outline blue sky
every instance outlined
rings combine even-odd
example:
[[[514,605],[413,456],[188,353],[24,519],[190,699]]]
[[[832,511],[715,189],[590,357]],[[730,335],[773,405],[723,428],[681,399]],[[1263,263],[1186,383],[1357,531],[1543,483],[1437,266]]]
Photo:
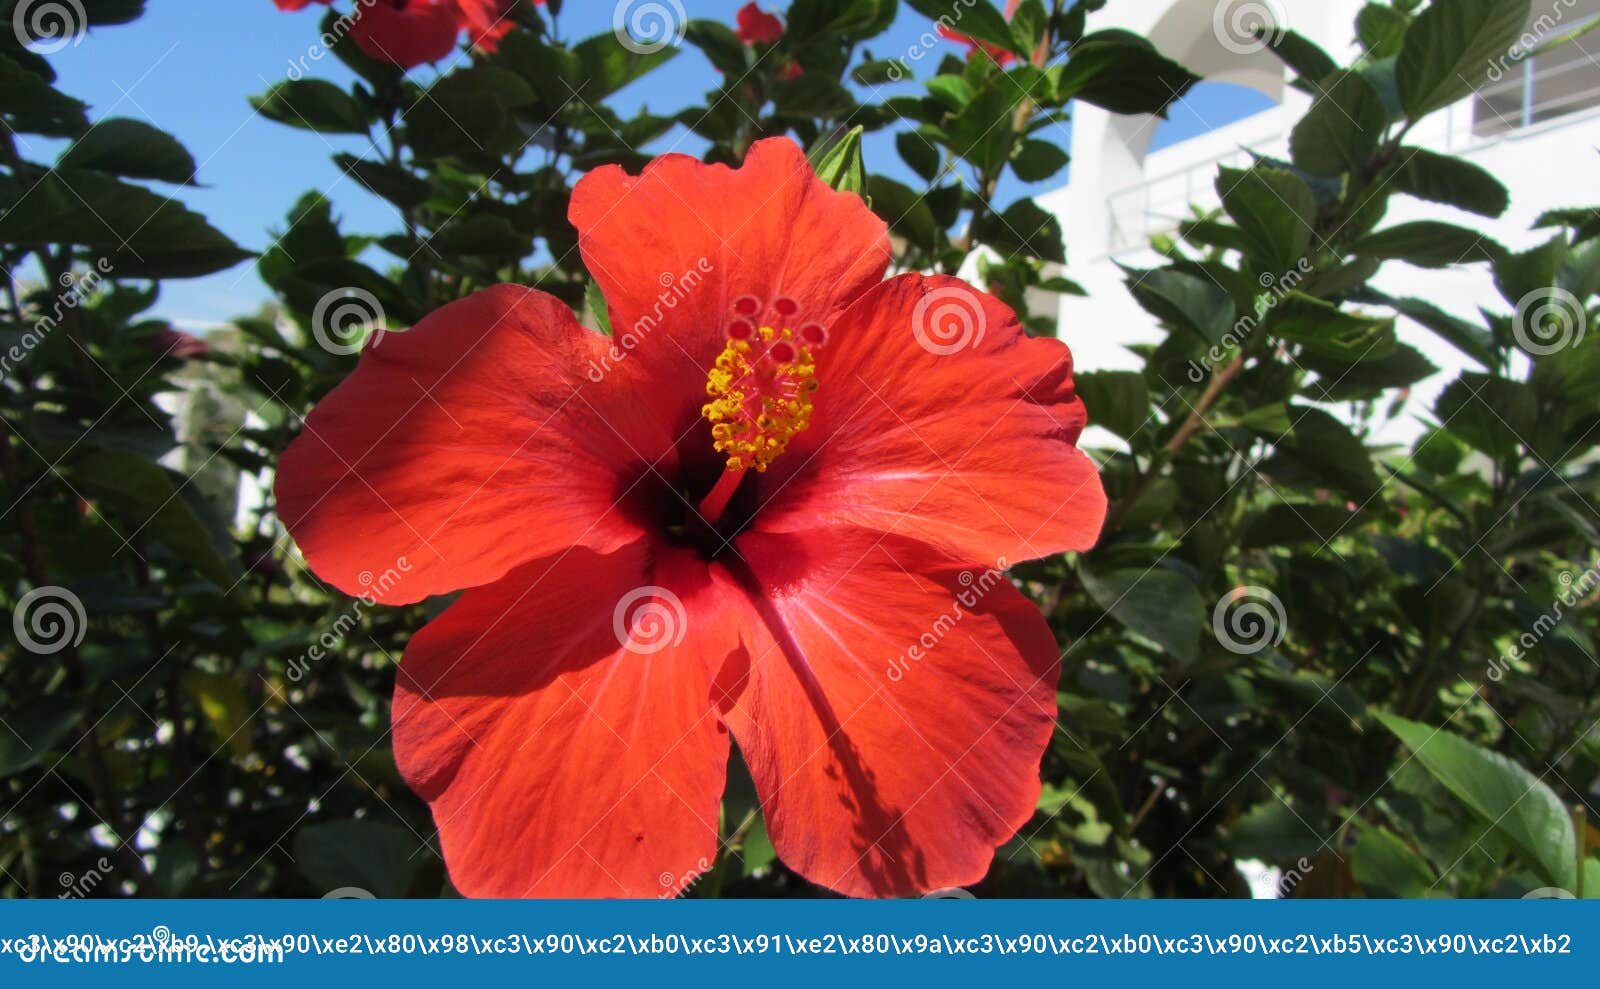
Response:
[[[344,217],[347,232],[387,232],[395,226],[389,207],[340,174],[330,159],[335,151],[363,152],[365,140],[332,138],[282,126],[254,115],[247,99],[285,77],[292,59],[301,58],[317,36],[320,8],[292,14],[279,12],[269,0],[226,0],[227,16],[197,16],[198,3],[152,2],[146,16],[134,24],[94,31],[78,45],[51,56],[64,91],[90,104],[92,119],[116,116],[144,119],[178,136],[198,161],[200,188],[169,190],[241,244],[258,251],[266,247],[288,208],[306,190],[324,191]],[[269,294],[249,262],[208,278],[165,282],[156,313],[193,330],[254,311]],[[668,113],[698,102],[716,77],[707,62],[691,47],[618,97],[617,106],[624,114],[646,103],[653,112]],[[1265,108],[1266,99],[1236,87],[1208,83],[1198,88],[1157,132],[1159,147]],[[559,25],[563,37],[575,39],[610,30],[613,4],[599,0],[568,0]],[[889,32],[870,45],[876,56],[901,54],[929,27],[929,22],[905,6]],[[909,179],[892,150],[892,138],[881,137],[867,146],[868,168]],[[684,0],[690,16],[731,20],[743,0]],[[702,144],[680,127],[648,150],[698,153]],[[344,85],[351,77],[330,57],[315,66],[312,73]],[[36,141],[22,150],[37,160],[50,160],[52,147]],[[1003,203],[1029,190],[1019,186],[1000,190]],[[931,70],[934,60],[926,58],[917,68]]]

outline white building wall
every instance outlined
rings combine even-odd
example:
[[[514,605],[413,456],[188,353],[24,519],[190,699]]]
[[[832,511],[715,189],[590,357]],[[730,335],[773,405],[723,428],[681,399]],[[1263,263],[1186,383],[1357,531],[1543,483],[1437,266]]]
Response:
[[[1288,87],[1282,63],[1268,50],[1242,54],[1223,17],[1243,6],[1276,8],[1284,23],[1346,63],[1356,56],[1353,24],[1363,0],[1273,0],[1269,3],[1216,0],[1118,0],[1090,19],[1090,29],[1121,28],[1147,36],[1160,50],[1205,78],[1245,85],[1279,101],[1272,109],[1154,152],[1147,151],[1159,118],[1126,118],[1081,103],[1074,109],[1071,169],[1068,186],[1038,198],[1062,219],[1067,241],[1068,273],[1086,288],[1089,296],[1060,299],[1060,335],[1071,345],[1080,369],[1136,369],[1142,365],[1125,345],[1160,341],[1163,331],[1129,296],[1119,264],[1144,269],[1161,261],[1148,247],[1149,234],[1171,229],[1193,203],[1205,208],[1219,205],[1212,186],[1218,166],[1247,164],[1247,150],[1286,159],[1288,132],[1310,106],[1309,96]],[[1531,231],[1530,224],[1545,210],[1600,202],[1600,107],[1484,138],[1474,137],[1474,102],[1470,99],[1434,114],[1412,132],[1407,143],[1467,158],[1499,177],[1512,193],[1511,208],[1497,221],[1398,195],[1392,199],[1384,225],[1425,218],[1446,220],[1481,232],[1514,249],[1525,249],[1549,239],[1553,231]],[[1484,263],[1432,272],[1391,261],[1374,281],[1375,288],[1398,295],[1419,295],[1462,317],[1475,318],[1478,307],[1509,313]],[[1400,338],[1423,352],[1442,371],[1414,389],[1412,409],[1428,403],[1470,361],[1424,329],[1401,320]],[[1589,7],[1600,7],[1595,0],[1555,0],[1565,33]],[[1385,431],[1384,439],[1405,440],[1422,429],[1414,418]],[[1595,48],[1600,31],[1581,40]]]

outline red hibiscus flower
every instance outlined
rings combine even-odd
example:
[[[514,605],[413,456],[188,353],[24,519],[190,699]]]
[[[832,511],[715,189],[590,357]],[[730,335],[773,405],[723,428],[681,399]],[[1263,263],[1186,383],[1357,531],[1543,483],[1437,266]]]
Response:
[[[507,13],[513,0],[356,0],[350,30],[351,39],[370,57],[409,68],[443,59],[453,51],[459,34],[465,30],[474,46],[483,51],[494,51],[500,39],[514,26]],[[313,0],[273,0],[280,10],[299,10],[309,5]],[[329,5],[332,0],[314,0]]]
[[[404,571],[384,597],[395,604],[467,588],[447,610],[412,637],[398,672],[392,717],[396,760],[407,783],[431,804],[452,881],[475,896],[675,896],[715,860],[730,733],[754,777],[772,842],[785,863],[811,881],[849,895],[901,895],[972,883],[985,875],[994,851],[1033,815],[1056,708],[1058,651],[1041,613],[1000,572],[1008,562],[1091,547],[1105,518],[1105,497],[1094,465],[1075,445],[1086,419],[1064,343],[1027,337],[1004,304],[955,278],[909,274],[882,281],[890,255],[886,227],[858,197],[829,190],[789,139],[758,141],[737,170],[669,154],[633,177],[613,165],[590,173],[575,187],[569,216],[608,305],[614,339],[583,329],[558,299],[522,286],[493,286],[365,350],[357,369],[314,410],[279,465],[277,509],[314,571],[351,594],[365,594],[375,572]]]
[[[969,59],[979,51],[983,51],[1000,66],[1004,67],[1015,61],[1016,57],[1013,53],[996,45],[978,40],[957,31],[953,27],[940,23],[936,28],[938,33],[947,40],[964,45]],[[1008,0],[1004,15],[1009,20],[1022,0]]]
[[[736,12],[736,35],[745,45],[772,44],[783,38],[784,24],[778,16],[761,10],[756,3],[750,2]]]

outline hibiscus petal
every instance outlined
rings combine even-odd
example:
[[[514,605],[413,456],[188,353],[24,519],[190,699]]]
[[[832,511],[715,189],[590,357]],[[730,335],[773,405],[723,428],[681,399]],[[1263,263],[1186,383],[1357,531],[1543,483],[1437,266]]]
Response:
[[[396,760],[407,783],[431,804],[450,875],[457,889],[468,896],[674,896],[714,862],[729,741],[709,701],[712,677],[735,644],[704,563],[677,549],[652,556],[642,543],[606,557],[582,551],[527,565],[491,587],[472,590],[411,639],[398,673],[393,714]]]
[[[349,34],[358,47],[372,58],[408,68],[441,60],[454,52],[456,38],[462,26],[461,13],[454,0],[412,0],[408,4],[397,6],[388,2],[357,3]]]
[[[515,25],[510,12],[511,0],[456,0],[460,10],[462,23],[466,28],[475,47],[482,51],[491,52],[496,50],[499,42]]]
[[[369,343],[356,370],[316,407],[280,461],[276,491],[278,512],[315,572],[350,594],[368,594],[373,574],[399,566],[406,576],[383,596],[383,604],[396,604],[493,581],[518,564],[579,545],[604,552],[639,539],[642,523],[618,501],[654,462],[671,462],[671,441],[620,382],[588,378],[606,350],[605,338],[581,328],[566,305],[546,294],[515,286],[498,286],[444,307],[405,333],[382,334]]]
[[[637,178],[612,165],[589,172],[575,187],[569,211],[586,266],[602,288],[619,345],[638,351],[635,359],[647,365],[672,403],[671,415],[695,414],[704,398],[699,389],[705,373],[727,341],[725,326],[735,299],[748,294],[769,303],[781,294],[799,302],[801,318],[825,322],[884,275],[890,254],[886,227],[857,196],[836,192],[818,179],[800,148],[789,139],[756,141],[738,169],[674,154],[655,158]]]
[[[1086,421],[1084,406],[1073,390],[1071,353],[1060,340],[1026,337],[1009,307],[954,277],[903,275],[875,287],[838,318],[817,358],[817,389],[812,424],[762,478],[757,527],[765,531],[801,531],[842,524],[905,534],[941,546],[960,559],[1013,562],[1093,546],[1104,521],[1107,501],[1094,463],[1074,445]]]
[[[814,883],[856,896],[906,895],[973,883],[985,876],[994,851],[1031,817],[1040,792],[1039,763],[1052,732],[1059,661],[1053,637],[1037,609],[998,572],[963,568],[920,543],[856,530],[804,536],[747,533],[738,539],[763,615],[744,632],[747,651],[731,659],[718,684],[725,719],[752,771],[775,849],[785,863]]]

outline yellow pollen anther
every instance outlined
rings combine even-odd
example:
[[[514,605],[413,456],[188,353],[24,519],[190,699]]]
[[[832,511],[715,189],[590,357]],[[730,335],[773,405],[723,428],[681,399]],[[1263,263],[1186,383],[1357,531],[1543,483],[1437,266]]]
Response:
[[[812,395],[817,387],[815,362],[811,351],[794,339],[793,331],[763,326],[749,339],[731,339],[708,374],[705,392],[711,400],[702,407],[702,414],[711,424],[715,449],[726,456],[730,472],[752,468],[761,473],[786,450],[793,437],[808,427],[812,411]]]

